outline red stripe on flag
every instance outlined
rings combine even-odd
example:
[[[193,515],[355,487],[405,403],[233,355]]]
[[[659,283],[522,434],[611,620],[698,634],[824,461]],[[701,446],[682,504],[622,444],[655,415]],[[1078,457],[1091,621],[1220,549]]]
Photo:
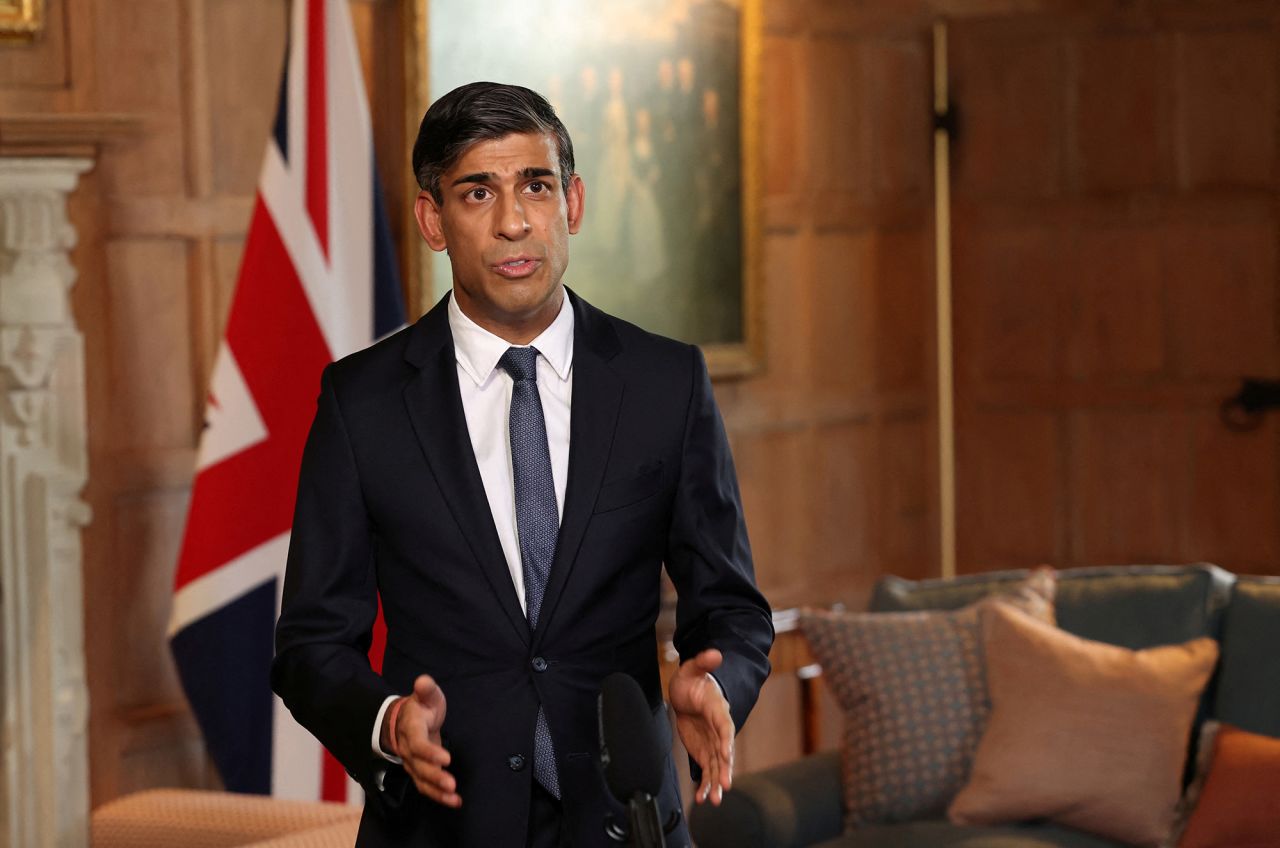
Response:
[[[327,120],[327,92],[326,29],[325,24],[326,0],[309,0],[307,27],[307,108],[306,200],[308,211],[322,251],[327,258],[329,254]]]
[[[368,654],[371,667],[376,672],[381,674],[387,638],[386,625],[383,613],[383,607],[380,592],[378,598],[378,609],[372,633],[371,645]]]
[[[290,529],[301,457],[315,408],[320,373],[332,357],[298,277],[266,207],[259,196],[253,216],[225,337],[269,434],[264,441],[199,472],[194,482],[191,505],[176,580],[177,589]]]
[[[322,760],[322,800],[342,802],[347,802],[347,787],[346,772],[339,761],[325,748]],[[378,610],[373,629],[371,643],[368,654],[371,667],[376,673],[381,673],[386,644],[386,627],[380,593],[378,599]]]
[[[337,759],[326,749],[322,749],[322,771],[321,800],[334,802],[345,803],[347,799],[347,773]]]

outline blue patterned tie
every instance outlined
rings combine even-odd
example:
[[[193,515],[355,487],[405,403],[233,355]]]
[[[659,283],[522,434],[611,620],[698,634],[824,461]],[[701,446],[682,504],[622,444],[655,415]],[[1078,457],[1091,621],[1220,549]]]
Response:
[[[498,363],[513,379],[509,418],[509,435],[513,469],[516,518],[522,561],[527,615],[531,628],[536,628],[556,546],[559,520],[546,428],[536,380],[537,349],[530,347],[510,347]],[[553,797],[560,798],[560,791],[552,741],[544,712],[540,705],[537,717],[534,740],[534,776]]]

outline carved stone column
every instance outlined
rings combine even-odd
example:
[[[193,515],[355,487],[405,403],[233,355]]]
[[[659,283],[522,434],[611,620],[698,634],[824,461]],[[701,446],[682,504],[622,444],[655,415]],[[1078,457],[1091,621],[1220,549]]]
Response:
[[[88,846],[87,688],[85,683],[80,529],[90,520],[89,508],[79,497],[87,476],[83,341],[72,316],[69,293],[76,275],[67,255],[76,238],[66,214],[66,198],[91,164],[89,159],[0,157],[0,701],[3,705],[3,770],[0,774],[0,847]]]

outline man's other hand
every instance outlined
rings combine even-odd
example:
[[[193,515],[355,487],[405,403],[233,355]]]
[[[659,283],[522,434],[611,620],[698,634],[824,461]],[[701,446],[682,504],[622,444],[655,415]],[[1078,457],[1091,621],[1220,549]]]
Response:
[[[681,665],[670,683],[669,699],[676,716],[677,729],[685,748],[702,769],[702,778],[695,794],[695,801],[701,803],[710,800],[713,805],[719,805],[725,792],[731,787],[734,750],[734,726],[728,703],[719,685],[710,673],[720,666],[723,658],[719,650],[707,649]]]
[[[445,768],[452,762],[449,752],[443,747],[440,731],[446,716],[446,702],[444,693],[429,675],[421,675],[415,680],[412,694],[402,698],[388,710],[379,736],[383,749],[392,752],[402,760],[404,769],[413,780],[419,792],[445,806],[456,808],[463,802],[457,792],[456,780]]]

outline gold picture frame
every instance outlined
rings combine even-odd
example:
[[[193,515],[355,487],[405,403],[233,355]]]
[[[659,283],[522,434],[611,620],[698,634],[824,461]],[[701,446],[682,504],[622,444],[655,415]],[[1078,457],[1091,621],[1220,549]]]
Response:
[[[9,39],[33,39],[44,30],[44,11],[43,0],[0,0],[0,38]]]
[[[406,25],[406,163],[421,117],[432,100],[456,85],[479,78],[520,83],[546,94],[561,113],[579,154],[577,168],[587,182],[587,217],[583,232],[574,238],[566,282],[594,304],[648,329],[701,345],[714,379],[748,376],[763,368],[760,106],[762,0],[651,0],[619,5],[564,1],[552,5],[561,18],[530,22],[529,14],[503,16],[500,0],[484,4],[483,26],[470,0],[410,0]],[[411,306],[419,314],[448,289],[447,261],[426,248],[408,215],[406,265]],[[528,59],[535,53],[553,56],[556,66],[534,67]],[[595,95],[598,103],[594,113],[582,105]],[[506,35],[513,49],[494,49]],[[619,198],[618,181],[631,188]],[[683,112],[671,106],[682,95]],[[407,185],[410,201],[417,186]]]

